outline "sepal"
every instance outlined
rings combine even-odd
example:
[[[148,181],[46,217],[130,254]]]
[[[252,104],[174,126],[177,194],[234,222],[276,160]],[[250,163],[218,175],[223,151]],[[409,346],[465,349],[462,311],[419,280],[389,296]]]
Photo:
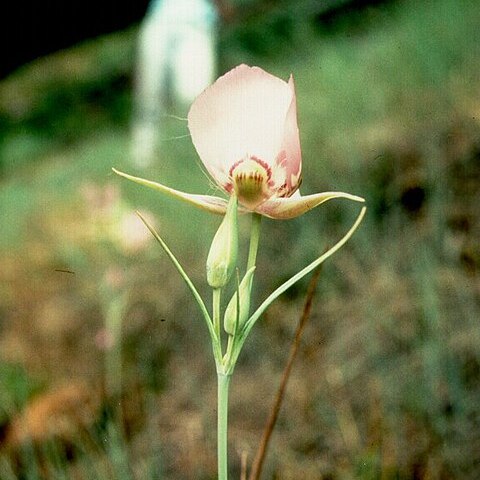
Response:
[[[219,214],[225,214],[227,206],[227,201],[220,197],[208,195],[192,194],[173,189],[162,184],[127,174],[113,168],[112,167],[113,172],[120,176],[139,184],[153,189],[185,202],[212,213]]]

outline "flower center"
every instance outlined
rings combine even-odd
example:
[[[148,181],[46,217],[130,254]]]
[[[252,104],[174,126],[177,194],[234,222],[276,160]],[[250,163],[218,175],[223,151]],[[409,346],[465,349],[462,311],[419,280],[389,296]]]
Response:
[[[232,180],[234,188],[240,202],[246,207],[252,210],[269,198],[271,194],[270,187],[270,180],[271,174],[270,167],[264,162],[254,157],[247,157],[234,164],[230,170],[230,176]]]

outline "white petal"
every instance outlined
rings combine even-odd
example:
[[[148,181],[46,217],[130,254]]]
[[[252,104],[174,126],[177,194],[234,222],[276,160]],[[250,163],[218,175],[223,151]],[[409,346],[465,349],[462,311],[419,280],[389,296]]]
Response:
[[[188,115],[188,123],[192,140],[203,163],[214,178],[218,181],[218,169],[227,174],[232,164],[248,155],[257,157],[271,165],[273,165],[281,148],[285,131],[286,115],[292,103],[293,91],[291,85],[259,68],[240,65],[218,79],[212,86],[208,88],[194,101]]]

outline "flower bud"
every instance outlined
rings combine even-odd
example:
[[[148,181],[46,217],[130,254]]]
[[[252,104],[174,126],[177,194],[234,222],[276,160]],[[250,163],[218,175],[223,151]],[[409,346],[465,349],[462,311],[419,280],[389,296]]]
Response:
[[[236,331],[244,325],[248,318],[250,306],[250,295],[253,276],[256,267],[254,266],[247,271],[238,288],[239,299],[237,303],[237,292],[234,293],[225,311],[224,320],[224,330],[230,335],[234,335]],[[237,315],[237,308],[239,305],[239,311]]]
[[[238,243],[237,206],[238,203],[236,195],[231,195],[226,213],[222,222],[214,238],[208,255],[206,268],[207,272],[207,280],[209,285],[214,288],[221,288],[225,286],[229,280],[235,268],[237,260]]]

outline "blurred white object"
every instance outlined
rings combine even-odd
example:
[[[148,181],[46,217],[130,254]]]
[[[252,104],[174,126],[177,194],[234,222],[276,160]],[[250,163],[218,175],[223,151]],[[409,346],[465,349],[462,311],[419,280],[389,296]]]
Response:
[[[216,38],[217,12],[214,6],[207,0],[153,0],[140,29],[135,91],[135,109],[133,123],[133,159],[137,167],[144,167],[150,165],[155,155],[161,124],[161,118],[165,113],[168,105],[172,103],[190,104],[213,80],[215,76],[216,56],[215,52]]]

